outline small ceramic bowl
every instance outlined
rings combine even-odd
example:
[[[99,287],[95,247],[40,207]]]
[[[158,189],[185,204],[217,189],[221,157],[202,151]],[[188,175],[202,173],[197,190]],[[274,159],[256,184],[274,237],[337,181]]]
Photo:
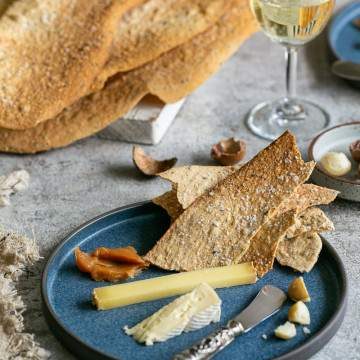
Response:
[[[308,149],[308,154],[309,160],[313,160],[318,163],[312,175],[312,180],[319,185],[334,189],[340,192],[339,197],[345,199],[360,202],[360,178],[358,174],[358,164],[352,159],[349,148],[349,145],[353,142],[360,139],[360,122],[353,122],[336,126],[326,130],[312,140]],[[332,176],[328,174],[320,167],[319,162],[323,155],[330,151],[341,152],[345,153],[352,163],[352,171],[344,176],[338,177]]]

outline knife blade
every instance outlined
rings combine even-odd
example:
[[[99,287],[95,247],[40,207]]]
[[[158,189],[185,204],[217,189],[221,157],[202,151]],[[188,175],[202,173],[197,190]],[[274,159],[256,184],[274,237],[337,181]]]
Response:
[[[259,292],[252,302],[239,314],[228,323],[227,326],[221,328],[217,331],[203,339],[199,342],[195,344],[190,348],[176,355],[173,359],[176,360],[202,360],[211,358],[228,345],[238,336],[249,331],[254,327],[274,314],[278,311],[286,300],[286,294],[280,289],[270,285],[265,285]]]

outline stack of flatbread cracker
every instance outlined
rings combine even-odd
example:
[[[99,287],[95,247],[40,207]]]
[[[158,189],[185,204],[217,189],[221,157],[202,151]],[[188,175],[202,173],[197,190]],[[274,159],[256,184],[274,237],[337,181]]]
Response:
[[[304,184],[311,174],[314,167],[314,162],[304,162],[296,145],[295,138],[287,132],[242,167],[188,166],[173,168],[158,175],[172,183],[172,190],[152,200],[164,208],[173,220],[170,228],[144,258],[152,264],[167,270],[186,271],[252,261],[260,278],[272,269],[275,258],[281,264],[302,272],[309,272],[316,262],[323,245],[318,233],[334,230],[334,226],[321,209],[315,206],[332,202],[338,196],[336,191],[311,184]]]
[[[153,94],[165,102],[174,102],[187,95],[214,73],[219,67],[257,27],[248,5],[248,0],[20,0],[0,3],[0,151],[20,153],[33,153],[64,146],[99,131],[131,109],[147,94]]]

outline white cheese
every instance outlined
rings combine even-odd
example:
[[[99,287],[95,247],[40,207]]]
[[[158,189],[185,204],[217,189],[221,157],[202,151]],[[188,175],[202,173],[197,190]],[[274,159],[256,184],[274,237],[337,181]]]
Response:
[[[288,340],[296,336],[296,328],[294,324],[288,321],[284,324],[279,326],[275,329],[275,336],[281,339]]]
[[[125,327],[124,329],[127,335],[132,335],[137,342],[152,346],[154,342],[162,342],[167,340],[182,333],[197,330],[211,323],[220,321],[221,311],[221,300],[213,289],[207,283],[202,283],[191,292],[180,297],[162,308],[155,313],[138,324],[131,328]]]

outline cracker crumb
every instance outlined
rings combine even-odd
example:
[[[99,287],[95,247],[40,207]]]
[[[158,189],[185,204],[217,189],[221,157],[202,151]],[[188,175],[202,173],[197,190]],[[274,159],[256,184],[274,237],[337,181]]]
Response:
[[[311,332],[309,328],[305,326],[304,325],[303,330],[304,334],[308,335],[312,333]]]
[[[262,334],[262,338],[265,340],[269,339],[268,338],[266,334]]]

